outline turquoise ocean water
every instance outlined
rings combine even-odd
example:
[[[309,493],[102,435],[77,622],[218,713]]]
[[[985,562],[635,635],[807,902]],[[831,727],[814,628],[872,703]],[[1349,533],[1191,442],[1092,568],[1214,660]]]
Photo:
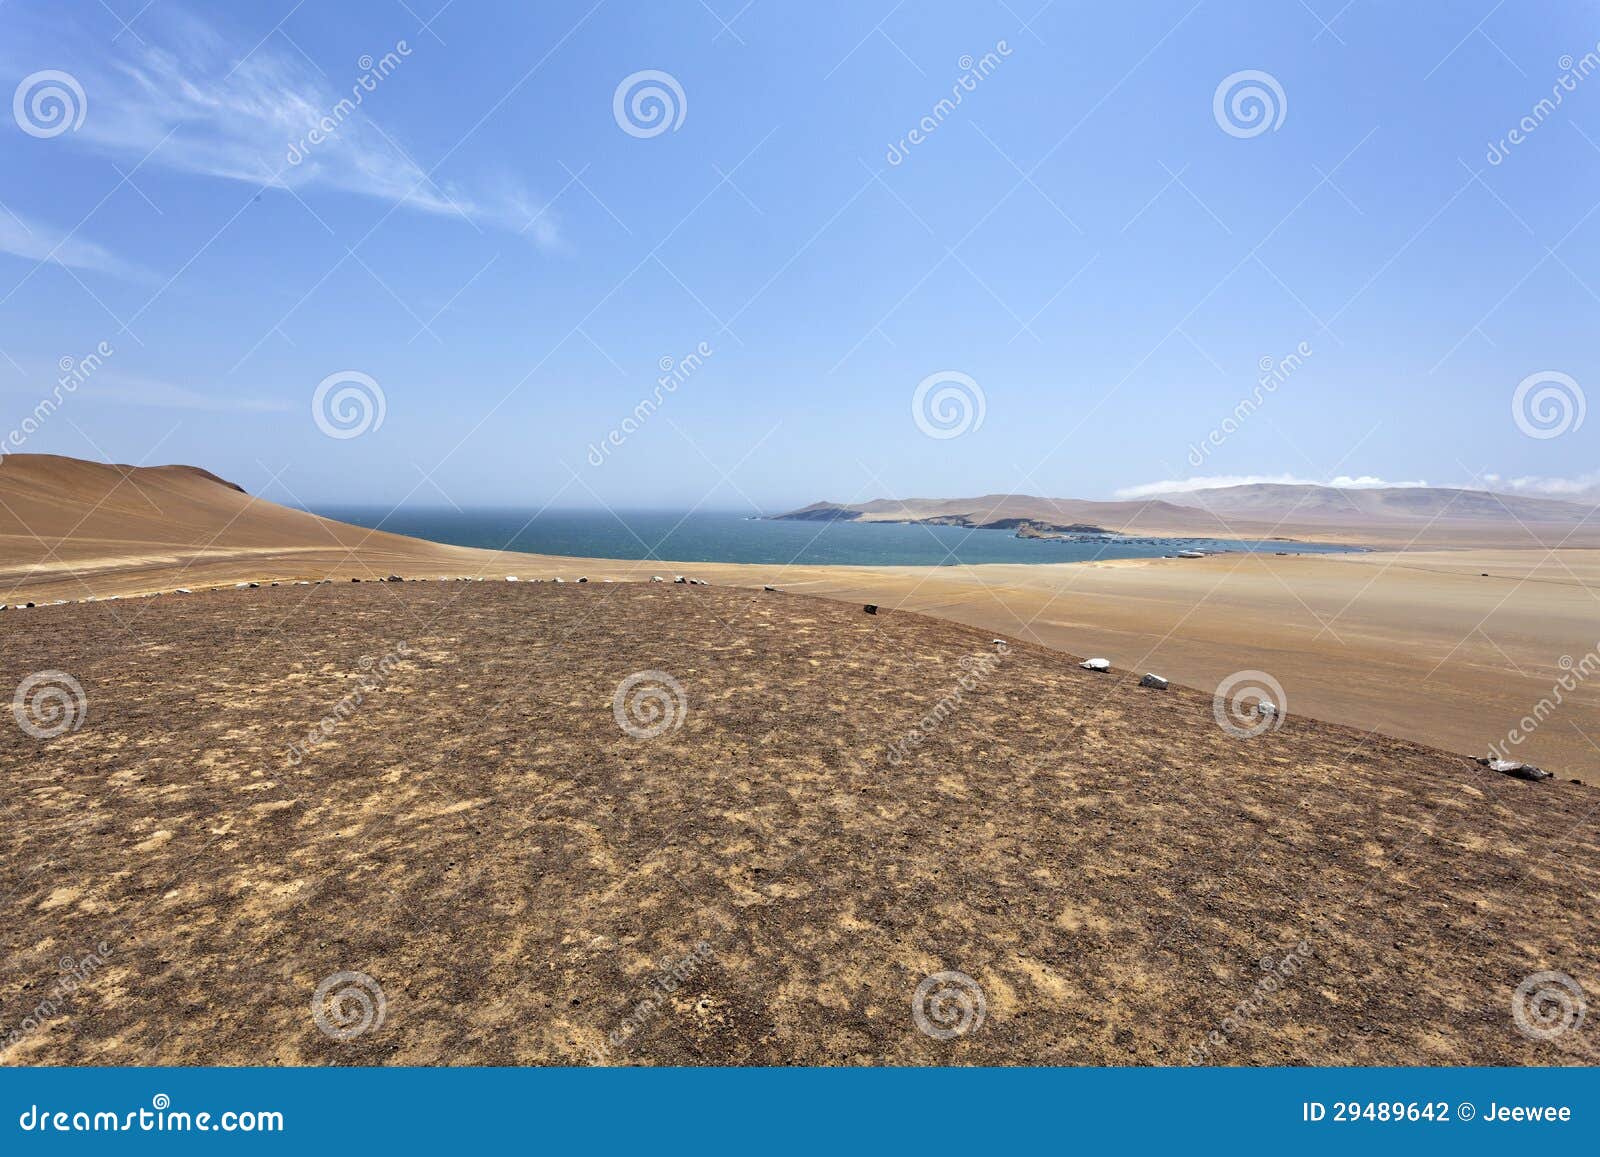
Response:
[[[1166,555],[1182,550],[1253,550],[1328,553],[1351,548],[1318,544],[1110,536],[1090,541],[1018,540],[1011,531],[889,524],[828,523],[762,520],[735,513],[635,511],[543,511],[508,509],[470,510],[411,508],[398,511],[369,507],[320,507],[314,512],[358,525],[461,546],[586,557],[773,564],[894,565],[942,565],[984,563],[1052,563]]]

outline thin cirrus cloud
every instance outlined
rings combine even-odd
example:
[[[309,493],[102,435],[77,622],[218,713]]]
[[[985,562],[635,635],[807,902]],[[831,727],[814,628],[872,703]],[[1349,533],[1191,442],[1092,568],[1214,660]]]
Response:
[[[1340,476],[1330,479],[1309,479],[1287,474],[1273,475],[1200,476],[1187,479],[1164,480],[1127,487],[1114,491],[1117,498],[1134,499],[1164,494],[1185,493],[1227,487],[1260,484],[1299,485],[1324,486],[1343,489],[1360,489],[1428,487],[1427,481],[1391,481],[1375,476]]]
[[[149,166],[256,185],[296,190],[328,189],[368,197],[412,210],[525,233],[537,244],[552,248],[561,242],[553,214],[515,182],[503,177],[469,189],[434,178],[375,117],[385,86],[404,86],[408,61],[401,56],[370,93],[356,88],[357,73],[345,80],[325,78],[308,63],[267,39],[248,52],[228,43],[199,19],[174,13],[163,43],[126,44],[79,77],[88,94],[89,114],[73,138],[97,150]],[[312,145],[308,137],[318,127],[323,139]]]
[[[243,413],[265,413],[286,412],[296,408],[290,403],[281,399],[205,394],[164,381],[118,375],[114,376],[97,376],[81,386],[79,392],[100,403],[180,410]]]
[[[8,209],[0,209],[0,252],[36,262],[51,262],[65,267],[93,271],[131,279],[147,278],[147,273],[118,257],[99,244],[22,216]]]

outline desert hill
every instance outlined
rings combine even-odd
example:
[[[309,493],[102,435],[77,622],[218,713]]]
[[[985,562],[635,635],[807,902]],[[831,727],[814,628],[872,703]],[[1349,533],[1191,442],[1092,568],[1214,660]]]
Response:
[[[209,471],[191,466],[131,467],[42,454],[9,454],[0,459],[0,603],[35,597],[78,597],[140,589],[140,576],[148,576],[148,589],[169,589],[176,584],[201,585],[267,577],[383,577],[394,567],[464,570],[504,567],[504,558],[494,552],[465,550],[344,524],[256,497]]]
[[[1300,522],[1327,522],[1356,525],[1364,521],[1383,521],[1546,525],[1577,527],[1596,514],[1594,505],[1469,489],[1434,487],[1345,488],[1311,485],[1251,484],[1160,495],[1161,499],[1172,504],[1191,507],[1229,519],[1266,520],[1291,519]]]
[[[1092,526],[1124,534],[1251,539],[1291,538],[1356,544],[1417,546],[1600,547],[1600,517],[1592,506],[1562,501],[1446,488],[1343,489],[1330,487],[1259,484],[1208,490],[1168,493],[1135,500],[1102,501],[999,494],[957,499],[876,500],[853,504],[819,502],[774,517],[814,521],[903,522],[1008,529],[1025,520],[1045,530]]]

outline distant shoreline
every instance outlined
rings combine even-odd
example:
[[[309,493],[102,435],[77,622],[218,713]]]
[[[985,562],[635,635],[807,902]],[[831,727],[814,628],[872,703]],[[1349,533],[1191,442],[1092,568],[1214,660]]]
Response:
[[[1361,552],[1365,546],[1351,543],[1316,543],[1284,538],[1227,538],[1205,535],[1128,534],[1079,524],[1059,531],[1027,520],[978,527],[949,520],[797,520],[706,512],[523,511],[501,508],[477,510],[404,510],[354,506],[322,508],[321,515],[357,526],[374,527],[418,541],[522,555],[631,562],[670,560],[681,565],[844,566],[1056,565],[1135,559],[1238,553],[1332,554]],[[1006,532],[977,535],[976,530]]]

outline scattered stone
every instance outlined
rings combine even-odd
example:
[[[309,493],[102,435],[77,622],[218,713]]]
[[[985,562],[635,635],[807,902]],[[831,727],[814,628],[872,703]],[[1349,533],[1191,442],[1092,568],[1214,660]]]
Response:
[[[401,576],[394,574],[392,574],[387,577],[386,581],[391,582],[402,582],[403,580]]]
[[[173,593],[178,594],[187,595],[192,593],[191,589],[187,588],[176,588]],[[116,598],[116,596],[111,596],[112,600]]]
[[[565,580],[560,577],[555,577],[552,581],[556,583],[563,583]]]
[[[872,615],[876,615],[879,609],[877,605],[873,604],[866,604],[863,609],[866,614]]]
[[[674,577],[674,584],[685,584],[689,581],[682,575],[678,575]]]
[[[1537,767],[1520,762],[1495,758],[1481,757],[1477,762],[1493,771],[1522,779],[1536,782],[1551,778],[1552,773]]]
[[[1165,678],[1151,673],[1147,673],[1141,678],[1140,685],[1146,687],[1163,690],[1167,689],[1169,685],[1169,681]]]
[[[1268,700],[1263,699],[1257,703],[1255,708],[1257,715],[1268,718],[1277,716],[1279,712],[1277,705]]]
[[[781,593],[779,588],[771,585],[765,585],[763,589],[765,592],[774,593]]]
[[[657,575],[653,575],[650,581],[654,583],[662,583],[666,581],[663,576]]]
[[[244,589],[250,586],[251,584],[244,582],[240,582],[235,584],[235,589]]]
[[[1088,659],[1080,664],[1081,668],[1088,670],[1102,672],[1109,671],[1111,667],[1108,659],[1097,657]]]
[[[578,583],[588,583],[589,579],[585,576],[580,576],[577,580]]]
[[[509,575],[505,577],[505,581],[509,583],[514,583],[520,581],[519,577],[514,575]]]
[[[256,589],[260,587],[260,583],[252,581],[247,584],[248,587],[252,589]]]
[[[360,583],[362,580],[358,577],[352,577],[350,581],[353,583]]]

